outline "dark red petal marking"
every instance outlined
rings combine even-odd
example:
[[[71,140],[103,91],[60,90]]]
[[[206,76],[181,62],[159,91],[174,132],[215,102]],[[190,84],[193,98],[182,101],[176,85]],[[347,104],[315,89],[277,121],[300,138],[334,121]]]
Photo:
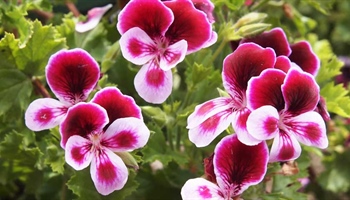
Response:
[[[243,95],[247,88],[248,82],[252,76],[257,76],[265,69],[273,67],[276,59],[274,51],[271,49],[265,49],[253,43],[246,43],[241,45],[232,53],[225,58],[223,65],[223,74],[222,72],[224,86],[231,96],[237,98],[239,97],[243,99]]]
[[[122,94],[119,89],[118,89],[114,87],[106,87],[95,94],[94,98],[91,101],[101,106],[106,110],[108,115],[109,121],[108,125],[105,126],[104,130],[106,130],[109,126],[112,123],[117,119],[127,117],[135,117],[141,119],[142,119],[141,110],[136,104],[133,98],[129,96],[125,95]]]
[[[281,89],[281,87],[284,81],[286,74],[280,70],[274,69],[268,69],[261,73],[261,75],[252,79],[249,83],[247,94],[247,98],[250,109],[256,109],[262,106],[266,105],[270,105],[275,107],[279,111],[283,109],[285,105]]]
[[[287,38],[282,28],[274,28],[274,29],[262,33],[254,37],[249,38],[245,38],[241,40],[241,44],[243,43],[252,42],[257,44],[263,47],[269,47],[273,48],[276,54],[276,56],[282,56],[280,55],[289,56],[291,53],[291,49],[288,42]]]
[[[88,95],[96,84],[100,76],[100,72],[99,67],[96,61],[85,51],[81,49],[74,49],[70,50],[62,50],[51,56],[48,63],[46,67],[46,75],[48,83],[50,87],[55,94],[61,101],[69,103],[73,105],[78,102],[85,101]]]
[[[133,0],[128,3],[120,13],[118,17],[118,22],[117,26],[119,33],[124,34],[128,30],[134,27],[138,27],[144,31],[152,38],[157,38],[165,34],[166,31],[170,25],[173,21],[173,15],[170,9],[167,8],[163,3],[158,0]]]
[[[247,146],[242,143],[237,139],[237,134],[227,136],[221,140],[215,149],[214,162],[214,167],[218,182],[220,178],[222,183],[226,185],[218,185],[222,189],[231,190],[226,192],[230,192],[232,198],[233,197],[242,193],[244,189],[251,185],[259,183],[263,178],[266,172],[268,159],[268,149],[266,143],[262,142],[254,146]]]
[[[80,164],[85,161],[86,160],[84,160],[87,153],[87,152],[91,150],[91,148],[92,144],[90,144],[82,147],[74,146],[71,150],[71,154],[72,158],[75,162],[79,162]]]
[[[175,1],[167,1],[163,3],[172,10],[174,15],[174,20],[165,35],[168,40],[169,40],[171,44],[175,43],[183,39],[187,41],[188,45],[188,51],[193,52],[200,49],[211,37],[211,32],[212,30],[211,25],[207,19],[206,15],[201,11],[197,10],[193,5],[191,1],[187,0],[179,0]]]
[[[311,111],[315,109],[319,101],[320,96],[319,93],[319,87],[314,79],[310,74],[293,69],[288,72],[284,83],[282,86],[282,91],[286,104],[286,110],[291,113],[297,115],[306,112]]]
[[[280,145],[282,145],[278,154],[278,156],[279,160],[284,161],[290,160],[290,159],[294,157],[295,151],[293,144],[293,142],[291,140],[290,136],[286,133],[282,131],[280,131],[280,135],[276,137],[280,137],[281,143],[280,141]]]
[[[66,118],[62,123],[60,127],[61,139],[61,145],[64,149],[66,143],[70,136],[77,135],[81,136],[88,139],[88,135],[92,133],[97,134],[101,133],[104,126],[108,123],[108,119],[106,111],[103,108],[96,104],[88,103],[78,103],[78,104],[70,108],[68,111]]]
[[[309,43],[306,41],[301,41],[292,45],[291,46],[292,52],[290,56],[289,57],[292,62],[294,62],[303,69],[303,71],[307,72],[315,76],[317,73],[320,67],[320,62],[318,58],[314,52],[313,52],[311,47]]]

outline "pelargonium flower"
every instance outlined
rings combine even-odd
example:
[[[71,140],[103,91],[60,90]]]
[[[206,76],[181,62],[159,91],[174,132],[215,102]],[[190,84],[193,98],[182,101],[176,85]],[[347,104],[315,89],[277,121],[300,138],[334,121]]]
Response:
[[[60,130],[62,137],[61,145],[65,148],[65,156],[66,162],[76,170],[82,170],[91,164],[90,169],[91,177],[98,192],[103,195],[108,195],[114,191],[123,188],[127,181],[128,175],[128,171],[126,166],[118,155],[113,152],[128,152],[142,147],[147,143],[150,133],[143,120],[135,117],[124,117],[111,121],[108,116],[107,111],[101,106],[95,103],[89,103],[81,102],[68,110],[66,120],[60,125]],[[133,105],[124,104],[127,108],[135,109]],[[128,112],[128,109],[123,110]]]
[[[253,43],[246,43],[239,46],[236,51],[227,56],[224,61],[222,75],[224,87],[230,97],[219,97],[208,101],[196,106],[194,111],[188,118],[187,128],[189,129],[189,139],[198,147],[203,147],[208,145],[212,141],[232,123],[234,129],[237,134],[240,141],[248,145],[254,145],[261,142],[247,133],[246,126],[246,120],[251,111],[247,107],[246,92],[249,80],[254,76],[258,76],[263,70],[274,67],[276,59],[275,52],[270,48],[263,48]]]
[[[286,56],[294,63],[298,66],[304,71],[316,76],[317,73],[320,67],[320,61],[316,55],[313,51],[310,44],[306,41],[300,41],[293,44],[289,44],[285,32],[280,28],[276,28],[266,31],[254,37],[247,38],[241,39],[240,44],[248,42],[252,42],[257,44],[263,47],[270,47],[274,49],[276,53],[276,56]]]
[[[120,44],[122,53],[124,58],[137,65],[143,65],[141,69],[137,74],[134,80],[135,89],[144,100],[151,103],[161,103],[165,101],[172,91],[172,74],[171,69],[173,68],[184,59],[185,55],[196,51],[204,47],[211,38],[212,34],[211,25],[208,21],[205,13],[196,9],[190,0],[182,0],[161,2],[160,0],[151,0],[147,1],[141,0],[133,0],[128,3],[120,13],[118,19],[117,28],[121,35]]]
[[[326,148],[328,145],[325,122],[320,114],[314,111],[320,99],[319,88],[313,76],[297,68],[291,68],[287,74],[277,69],[268,69],[264,71],[257,77],[253,77],[249,82],[247,92],[247,105],[251,112],[247,120],[247,130],[253,137],[261,141],[265,140],[274,139],[270,153],[270,162],[294,160],[300,156],[301,150],[299,142],[309,146],[314,146],[320,148]]]
[[[88,31],[91,30],[96,27],[102,18],[105,13],[112,7],[112,4],[107,4],[106,6],[100,7],[95,7],[88,11],[87,16],[87,20],[83,22],[78,22],[75,27],[75,30],[78,32],[83,33]]]
[[[46,67],[46,76],[47,82],[52,91],[58,99],[58,100],[51,98],[41,98],[32,102],[27,109],[25,115],[25,123],[28,128],[34,131],[39,131],[52,128],[60,124],[64,119],[67,112],[68,108],[80,102],[85,101],[90,93],[94,88],[100,76],[99,64],[89,55],[89,53],[82,49],[77,48],[70,50],[61,50],[51,56]]]
[[[216,184],[203,178],[197,178],[188,180],[182,188],[181,195],[183,200],[190,200],[194,199],[198,200],[207,199],[216,199],[220,200],[233,199],[243,193],[249,186],[258,184],[262,181],[267,170],[268,154],[268,148],[266,143],[262,142],[254,146],[248,146],[242,143],[237,139],[237,135],[233,134],[225,137],[218,143],[214,151],[213,163],[216,180]]]

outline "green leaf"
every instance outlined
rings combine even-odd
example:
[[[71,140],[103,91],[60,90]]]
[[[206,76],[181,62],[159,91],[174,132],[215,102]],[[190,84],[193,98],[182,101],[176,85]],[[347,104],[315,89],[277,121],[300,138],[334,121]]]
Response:
[[[225,5],[229,8],[234,11],[239,9],[240,8],[241,8],[245,1],[246,0],[212,0],[212,1],[215,5],[215,7],[219,7],[223,5]]]
[[[321,96],[325,99],[328,111],[339,115],[345,117],[350,117],[350,99],[348,95],[348,91],[344,88],[342,84],[334,85],[334,83],[330,82],[323,87],[320,92]]]
[[[28,101],[32,91],[32,86],[31,81],[26,75],[19,71],[15,69],[0,69],[0,83],[1,81],[0,90],[0,116],[2,115],[14,107],[19,107],[22,111],[26,108],[29,103]]]
[[[61,49],[66,47],[65,43],[65,39],[60,37],[55,28],[51,26],[43,26],[40,22],[36,20],[31,24],[31,28],[33,33],[27,43],[22,46],[17,50],[15,50],[13,54],[16,59],[17,67],[22,70],[28,75],[40,75],[44,74],[44,69],[50,56],[54,53]]]
[[[0,157],[13,163],[14,167],[14,171],[17,167],[18,168],[17,170],[21,169],[26,168],[30,170],[35,166],[38,167],[38,162],[43,154],[42,153],[38,147],[28,147],[30,146],[25,144],[25,136],[22,134],[13,131],[5,136],[4,140],[0,143]]]
[[[154,124],[149,123],[148,125],[147,123],[148,128],[154,132],[150,137],[150,138],[147,144],[141,151],[144,156],[143,155],[143,160],[145,163],[149,163],[158,160],[164,165],[162,166],[166,166],[168,165],[170,161],[174,161],[178,163],[179,164],[184,164],[188,162],[188,157],[186,154],[177,152],[171,150],[165,139],[164,135],[162,131],[159,127]]]
[[[75,34],[75,23],[72,16],[73,16],[72,13],[71,13],[64,15],[64,18],[62,18],[62,24],[56,26],[57,31],[60,35],[66,39],[66,43],[69,48],[71,49],[76,47]]]
[[[139,184],[135,181],[134,180],[135,176],[135,172],[133,170],[129,170],[129,175],[128,180],[125,186],[120,190],[115,191],[109,195],[107,196],[103,196],[97,192],[96,188],[95,187],[91,178],[89,166],[86,169],[79,171],[76,172],[67,183],[68,188],[75,194],[79,197],[77,198],[83,200],[87,200],[118,199],[123,199],[128,196],[137,189],[137,188]]]
[[[5,35],[0,41],[0,58],[1,68],[16,68],[16,63],[15,58],[13,54],[13,52],[16,48],[17,50],[19,45],[19,40],[15,39],[15,36],[11,33],[5,33]]]

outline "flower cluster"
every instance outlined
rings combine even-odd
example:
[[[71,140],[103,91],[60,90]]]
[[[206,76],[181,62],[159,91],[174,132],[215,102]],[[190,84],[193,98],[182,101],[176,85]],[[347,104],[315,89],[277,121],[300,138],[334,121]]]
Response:
[[[210,45],[215,42],[217,37],[216,33],[212,31],[211,24],[213,21],[211,14],[206,14],[211,11],[213,6],[209,1],[204,4],[194,4],[189,0],[164,1],[156,0],[134,0],[129,2],[119,14],[118,19],[117,28],[121,35],[120,44],[121,50],[124,58],[136,65],[142,65],[141,69],[137,74],[134,80],[135,89],[144,100],[151,103],[163,103],[168,97],[172,90],[172,69],[185,58],[186,55],[192,53]],[[196,9],[195,5],[200,8]],[[204,8],[204,11],[199,10]]]
[[[270,154],[270,162],[294,160],[299,157],[301,150],[298,141],[304,144],[321,148],[326,148],[328,144],[326,133],[325,123],[317,108],[320,99],[319,88],[314,78],[319,67],[319,62],[308,43],[304,41],[295,45],[291,52],[283,30],[278,28],[249,39],[249,41],[243,40],[236,50],[225,58],[222,71],[223,84],[229,96],[214,99],[197,106],[188,119],[189,139],[199,148],[207,145],[231,124],[235,131],[239,140],[246,145],[255,145],[265,140],[274,139]],[[295,59],[301,53],[304,57],[302,62]],[[264,38],[266,36],[276,39],[269,44],[271,40]],[[262,43],[265,48],[256,43]]]
[[[143,120],[140,109],[132,98],[123,94],[115,87],[107,87],[102,89],[96,93],[90,102],[85,102],[88,98],[90,92],[94,89],[100,76],[99,66],[93,58],[85,51],[81,49],[73,49],[71,50],[62,50],[51,56],[46,69],[46,74],[47,82],[50,87],[59,100],[48,98],[37,99],[30,104],[25,115],[25,120],[27,127],[34,131],[38,131],[51,128],[59,125],[61,140],[61,145],[65,150],[65,156],[66,162],[76,170],[80,170],[85,168],[91,163],[90,171],[92,179],[98,192],[106,196],[115,190],[123,189],[128,177],[128,169],[117,153],[128,152],[142,147],[147,143],[150,133]]]

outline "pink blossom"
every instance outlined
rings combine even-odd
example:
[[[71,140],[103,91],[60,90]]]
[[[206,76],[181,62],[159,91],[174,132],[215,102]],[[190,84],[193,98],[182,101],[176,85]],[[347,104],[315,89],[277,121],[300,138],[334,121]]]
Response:
[[[81,33],[89,31],[96,27],[102,18],[105,13],[112,7],[112,4],[108,4],[108,5],[101,7],[95,7],[88,11],[87,16],[87,20],[83,22],[78,22],[75,27],[75,29],[76,31]]]
[[[76,49],[59,51],[51,56],[46,67],[46,74],[47,82],[51,89],[58,99],[58,100],[50,98],[41,98],[32,102],[27,109],[25,115],[25,123],[28,128],[34,131],[39,131],[52,128],[60,124],[64,119],[68,109],[72,106],[78,103],[86,100],[88,96],[95,86],[100,76],[99,64],[84,50],[76,48]]]

